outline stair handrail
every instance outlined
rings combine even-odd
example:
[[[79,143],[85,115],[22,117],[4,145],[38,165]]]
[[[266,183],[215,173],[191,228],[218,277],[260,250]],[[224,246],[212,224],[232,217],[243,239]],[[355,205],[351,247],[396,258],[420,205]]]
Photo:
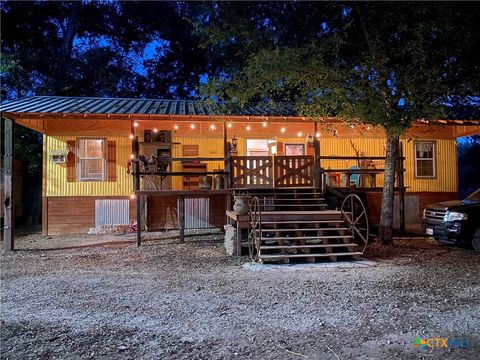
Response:
[[[259,238],[261,235],[262,213],[260,203],[258,196],[256,196],[251,199],[250,204],[250,209],[249,216],[250,214],[248,243],[249,255],[252,261],[257,261],[260,249]]]

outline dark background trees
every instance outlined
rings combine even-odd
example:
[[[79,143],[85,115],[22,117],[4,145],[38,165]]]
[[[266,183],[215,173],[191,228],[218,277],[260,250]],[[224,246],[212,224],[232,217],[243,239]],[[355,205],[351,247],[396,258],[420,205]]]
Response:
[[[398,139],[415,119],[439,117],[446,105],[478,105],[480,53],[479,5],[475,3],[275,2],[69,2],[27,2],[5,1],[0,3],[2,44],[1,91],[2,101],[33,94],[48,95],[166,98],[196,98],[243,103],[254,102],[286,101],[295,104],[300,113],[312,116],[341,116],[347,121],[357,121],[383,127],[389,139],[389,165],[394,164]],[[21,157],[34,160],[32,153],[38,150],[38,138],[23,132],[17,149]],[[387,229],[391,226],[393,194],[391,186],[385,186],[382,224]],[[33,161],[34,166],[26,171],[38,171],[41,163]],[[387,180],[393,180],[391,171],[386,173]],[[388,243],[392,236],[387,233],[384,237]]]

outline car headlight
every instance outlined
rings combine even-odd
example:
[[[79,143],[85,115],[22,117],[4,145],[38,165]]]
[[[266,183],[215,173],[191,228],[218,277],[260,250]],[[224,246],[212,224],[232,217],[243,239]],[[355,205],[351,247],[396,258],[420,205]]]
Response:
[[[444,218],[444,221],[449,221],[447,222],[456,221],[465,220],[468,218],[467,214],[464,213],[454,212],[447,211]]]

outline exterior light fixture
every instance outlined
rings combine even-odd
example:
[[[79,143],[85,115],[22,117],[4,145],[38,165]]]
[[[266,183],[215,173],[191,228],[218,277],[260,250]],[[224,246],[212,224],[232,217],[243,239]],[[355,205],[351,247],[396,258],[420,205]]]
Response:
[[[217,127],[213,124],[210,125],[210,130],[215,130],[216,128]]]
[[[135,199],[136,197],[137,196],[133,193],[131,194],[130,195],[130,199]]]
[[[174,127],[173,125],[174,130],[178,130],[179,126],[175,124]]]
[[[195,129],[195,124],[191,124],[190,127],[191,129]]]
[[[279,130],[283,133],[286,131],[285,127],[283,127]]]
[[[262,125],[264,128],[267,127],[268,123],[267,125],[267,122],[263,122]]]
[[[298,132],[297,136],[300,137],[304,136],[303,135],[303,133],[302,132]]]
[[[132,154],[130,156],[131,159],[134,159],[135,156]]]
[[[232,143],[231,141],[232,146],[231,150],[232,152],[236,152],[237,150],[238,141],[235,135],[234,135],[232,139]]]
[[[312,135],[311,134],[307,134],[306,139],[306,141],[307,145],[312,146],[313,146],[313,144],[314,140]]]
[[[251,126],[249,125],[247,125],[246,128],[247,131],[251,130]]]
[[[232,128],[233,124],[232,126],[232,123],[228,123],[227,126],[228,128]]]
[[[133,126],[136,127],[140,126],[139,125],[138,122],[134,122]]]
[[[317,132],[315,136],[317,137],[315,138],[320,138],[320,132]]]
[[[156,129],[155,127],[153,130],[154,133],[157,133],[158,131],[157,127]]]
[[[131,133],[129,136],[130,139],[133,139],[134,137],[133,133],[132,135]]]

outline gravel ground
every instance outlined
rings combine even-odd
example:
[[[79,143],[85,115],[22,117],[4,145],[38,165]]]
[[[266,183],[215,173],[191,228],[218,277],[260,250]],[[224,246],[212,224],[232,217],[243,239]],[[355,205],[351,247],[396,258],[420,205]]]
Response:
[[[241,266],[248,259],[228,257],[225,253],[218,234],[189,236],[186,244],[178,244],[175,234],[151,236],[140,249],[129,236],[69,236],[42,238],[38,234],[17,238],[19,251],[1,254],[1,359],[10,359],[240,359],[480,359],[480,280],[479,257],[469,250],[439,246],[425,239],[396,240],[394,248],[387,249],[374,245],[369,246],[367,258],[376,261],[377,265],[366,267],[320,267],[292,270],[290,266],[283,269],[252,271]],[[460,338],[469,340],[469,348],[427,349],[419,350],[411,344],[417,336],[421,338],[438,337]]]

